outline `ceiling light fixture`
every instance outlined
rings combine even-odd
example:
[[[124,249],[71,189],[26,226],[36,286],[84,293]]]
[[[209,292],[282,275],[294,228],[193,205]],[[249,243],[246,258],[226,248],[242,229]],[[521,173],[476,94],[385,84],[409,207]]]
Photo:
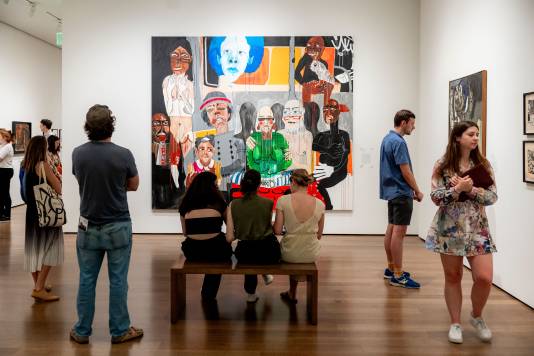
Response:
[[[30,5],[29,14],[30,17],[33,17],[35,14],[37,6],[37,2],[36,1],[26,0],[26,2]]]

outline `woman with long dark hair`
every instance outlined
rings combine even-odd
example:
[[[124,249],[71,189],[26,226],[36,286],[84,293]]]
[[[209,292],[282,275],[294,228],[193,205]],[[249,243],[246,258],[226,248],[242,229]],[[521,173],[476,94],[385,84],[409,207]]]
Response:
[[[14,173],[12,161],[14,153],[13,147],[11,143],[12,137],[11,132],[4,129],[0,129],[0,221],[10,221],[11,213],[11,207],[12,201],[10,195],[10,181]]]
[[[27,203],[25,235],[25,270],[31,272],[34,282],[34,287],[31,296],[37,300],[49,302],[59,300],[59,297],[49,292],[50,286],[45,287],[47,278],[52,267],[62,264],[64,257],[64,247],[62,227],[40,227],[38,220],[38,212],[33,188],[44,180],[59,194],[61,194],[61,183],[54,174],[46,159],[47,141],[44,136],[35,136],[30,141],[25,152],[24,161],[25,178],[23,187]]]
[[[472,270],[473,284],[471,292],[472,311],[470,321],[482,341],[489,342],[492,336],[491,332],[482,318],[482,312],[490,293],[493,273],[492,254],[497,251],[489,230],[488,220],[485,211],[485,206],[494,204],[497,200],[497,193],[494,174],[490,162],[479,152],[479,128],[474,122],[467,121],[456,124],[450,134],[446,153],[435,164],[432,176],[432,200],[439,208],[430,227],[426,241],[426,247],[430,250],[440,253],[445,279],[445,298],[451,321],[448,337],[450,342],[463,343],[461,321],[462,291],[461,285],[463,270],[463,258],[467,257]],[[491,184],[486,188],[475,186],[484,178]],[[475,171],[479,178],[474,177]],[[471,173],[473,177],[464,174]]]
[[[227,204],[217,186],[217,176],[211,172],[200,172],[194,177],[185,194],[179,209],[183,234],[187,237],[182,244],[182,250],[187,260],[195,261],[225,262],[230,260],[232,253],[231,244],[226,241],[225,234],[221,231],[222,225],[226,220],[227,214]],[[216,298],[222,275],[207,274],[204,278],[201,294],[204,300],[212,300]]]
[[[61,160],[59,154],[61,147],[59,136],[51,135],[47,138],[48,147],[47,154],[47,159],[49,164],[57,178],[61,181],[62,179],[62,165]]]
[[[247,170],[244,175],[241,182],[241,191],[244,195],[243,197],[232,201],[230,205],[227,223],[227,240],[230,242],[237,238],[239,241],[235,250],[235,255],[239,263],[250,264],[271,264],[278,263],[280,259],[280,246],[278,241],[273,232],[272,223],[272,214],[273,204],[272,200],[258,196],[257,192],[261,182],[261,177],[259,172],[255,170]],[[254,303],[259,299],[256,293],[257,281],[257,275],[245,275],[244,288],[247,294],[247,302]],[[265,284],[272,283],[272,276],[268,275],[264,275]]]

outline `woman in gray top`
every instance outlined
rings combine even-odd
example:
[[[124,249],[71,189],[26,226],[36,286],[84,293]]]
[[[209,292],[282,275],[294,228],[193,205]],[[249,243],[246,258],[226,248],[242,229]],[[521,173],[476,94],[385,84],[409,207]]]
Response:
[[[231,202],[227,222],[227,240],[230,242],[237,238],[239,241],[234,254],[240,263],[251,264],[271,264],[278,263],[280,259],[280,246],[273,232],[271,221],[272,216],[273,202],[256,194],[261,182],[261,177],[259,172],[255,170],[247,170],[241,182],[241,190],[244,196]],[[247,302],[255,303],[259,298],[256,294],[257,280],[257,275],[245,275],[244,288],[248,295]],[[272,281],[272,277],[268,276],[264,276],[267,285]]]

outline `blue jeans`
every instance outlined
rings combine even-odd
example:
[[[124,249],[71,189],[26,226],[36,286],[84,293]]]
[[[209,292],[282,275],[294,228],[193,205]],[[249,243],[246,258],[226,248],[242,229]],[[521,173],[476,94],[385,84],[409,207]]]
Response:
[[[92,332],[92,326],[95,310],[95,290],[98,277],[104,256],[107,252],[109,282],[110,287],[109,296],[109,328],[112,336],[120,336],[126,333],[130,326],[130,321],[127,304],[128,285],[127,280],[132,244],[132,231],[131,220],[100,225],[89,225],[87,231],[78,230],[77,243],[77,254],[80,273],[80,278],[77,302],[78,321],[74,327],[74,331],[81,336],[89,336]]]

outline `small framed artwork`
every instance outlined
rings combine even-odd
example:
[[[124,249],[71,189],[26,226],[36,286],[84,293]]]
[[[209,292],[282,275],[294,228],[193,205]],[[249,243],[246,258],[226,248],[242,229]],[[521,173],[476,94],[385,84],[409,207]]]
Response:
[[[24,154],[31,138],[31,122],[25,122],[14,121],[12,124],[13,146],[14,152],[16,154]]]
[[[479,145],[481,151],[485,156],[486,148],[486,121],[487,99],[487,71],[483,71],[466,76],[449,82],[449,135],[455,125],[463,121],[470,121],[474,122],[478,125],[479,129],[480,144]]]
[[[534,183],[534,141],[523,141],[523,181],[527,183]]]
[[[533,92],[523,94],[524,99],[523,102],[523,110],[524,114],[523,118],[524,122],[524,135],[534,135],[534,92]]]
[[[51,134],[57,136],[60,140],[61,142],[61,131],[63,130],[59,129],[51,129]]]

